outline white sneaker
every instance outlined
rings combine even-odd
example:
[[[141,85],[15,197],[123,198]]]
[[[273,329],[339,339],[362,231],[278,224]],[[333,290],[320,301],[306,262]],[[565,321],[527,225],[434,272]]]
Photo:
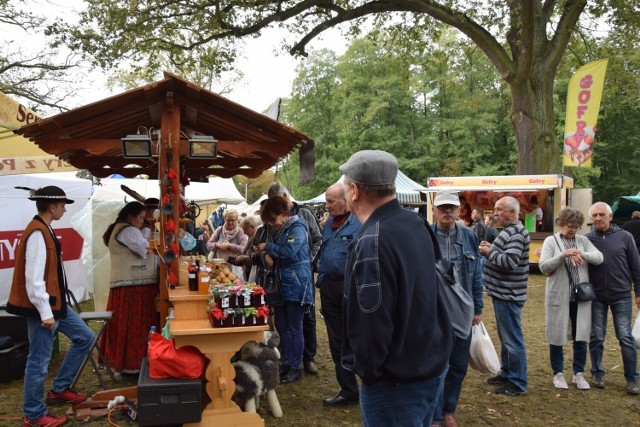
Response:
[[[582,390],[586,390],[590,389],[590,386],[584,376],[584,373],[580,372],[573,375],[573,383],[576,384],[577,388]]]
[[[565,378],[564,374],[562,372],[558,372],[560,373],[555,374],[553,379],[553,383],[556,388],[561,389],[568,389],[568,385]]]

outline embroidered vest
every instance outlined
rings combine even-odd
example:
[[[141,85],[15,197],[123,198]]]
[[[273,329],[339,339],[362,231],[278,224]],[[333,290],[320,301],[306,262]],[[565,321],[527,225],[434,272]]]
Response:
[[[30,301],[27,293],[25,272],[26,266],[26,242],[34,231],[40,230],[44,238],[47,256],[44,274],[45,283],[53,315],[56,320],[66,318],[66,281],[62,264],[61,244],[39,216],[35,216],[23,233],[16,249],[15,267],[12,285],[7,306],[7,311],[13,314],[30,317],[40,317],[38,310]]]
[[[110,273],[110,288],[150,284],[157,284],[156,256],[149,254],[146,259],[139,256],[117,240],[117,236],[127,227],[132,227],[127,223],[118,223],[114,228],[110,238],[108,247],[110,255],[111,264]]]

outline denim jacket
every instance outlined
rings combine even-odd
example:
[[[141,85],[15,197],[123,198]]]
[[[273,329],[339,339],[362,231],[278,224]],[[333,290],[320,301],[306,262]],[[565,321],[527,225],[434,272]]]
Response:
[[[281,283],[283,301],[298,302],[302,304],[313,304],[313,291],[311,267],[309,256],[307,229],[302,219],[293,215],[292,220],[283,225],[283,229],[275,233],[278,237],[273,242],[266,242],[266,253],[275,259],[276,271]]]
[[[348,253],[348,246],[355,238],[360,228],[360,221],[351,213],[343,225],[337,230],[330,229],[334,218],[329,218],[322,232],[322,243],[318,266],[318,275],[317,286],[321,286],[326,276],[330,275],[338,277],[343,277],[345,273]]]
[[[456,252],[458,273],[460,278],[461,285],[471,297],[474,302],[474,314],[478,315],[482,314],[483,304],[483,284],[484,280],[483,273],[482,259],[479,254],[479,245],[478,238],[474,231],[466,227],[460,227],[456,224],[457,234],[457,240],[454,244]],[[433,223],[432,228],[437,234],[437,224]]]

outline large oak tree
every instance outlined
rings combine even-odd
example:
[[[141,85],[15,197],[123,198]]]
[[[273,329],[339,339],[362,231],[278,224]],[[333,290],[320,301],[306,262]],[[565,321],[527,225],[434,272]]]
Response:
[[[304,54],[308,43],[327,29],[349,23],[351,33],[358,33],[365,18],[372,18],[376,25],[403,27],[406,34],[425,38],[430,37],[434,19],[457,29],[479,47],[509,86],[512,100],[510,119],[518,146],[518,174],[561,172],[560,144],[556,136],[553,103],[553,86],[558,66],[578,22],[588,6],[594,16],[614,16],[617,9],[634,8],[625,1],[615,0],[451,0],[434,1],[430,0],[300,0],[296,1],[234,0],[207,0],[188,2],[169,0],[87,0],[88,6],[79,25],[72,30],[59,30],[61,40],[91,55],[99,65],[107,66],[124,59],[132,64],[153,58],[153,52],[167,52],[177,62],[185,61],[191,51],[216,40],[224,42],[218,45],[221,58],[233,58],[235,40],[239,37],[258,34],[268,26],[277,25],[289,28],[291,36],[285,43],[292,54]]]

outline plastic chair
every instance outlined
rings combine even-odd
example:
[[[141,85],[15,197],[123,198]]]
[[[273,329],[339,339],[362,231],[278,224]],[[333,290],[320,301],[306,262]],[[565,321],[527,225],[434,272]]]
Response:
[[[101,388],[106,389],[98,364],[93,355],[94,349],[99,356],[99,360],[106,360],[99,347],[100,338],[108,321],[112,318],[113,311],[82,311],[78,301],[70,290],[67,290],[68,303],[74,308],[80,318],[89,326],[89,322],[96,321],[100,323],[95,335],[94,341],[90,350],[85,357],[70,387],[74,387],[88,361],[90,362],[98,379]],[[105,369],[114,382],[116,381],[113,371],[107,363],[104,363]]]

